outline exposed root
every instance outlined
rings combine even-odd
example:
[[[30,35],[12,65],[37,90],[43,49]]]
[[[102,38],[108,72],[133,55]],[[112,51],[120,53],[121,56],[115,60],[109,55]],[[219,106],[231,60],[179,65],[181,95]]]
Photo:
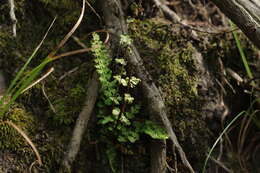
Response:
[[[66,170],[66,171],[70,172],[72,164],[76,157],[80,148],[80,144],[87,125],[92,113],[92,111],[96,102],[97,97],[98,93],[98,84],[99,86],[98,78],[98,74],[94,73],[88,85],[87,96],[83,109],[79,115],[76,122],[72,135],[68,148],[62,162],[61,168],[60,168],[59,172],[62,173]]]
[[[173,23],[176,23],[181,25],[185,27],[194,31],[210,34],[219,34],[228,33],[234,31],[234,30],[229,30],[225,29],[220,31],[208,31],[204,29],[199,29],[199,28],[188,25],[187,22],[186,22],[183,20],[172,10],[165,4],[163,3],[159,0],[153,0],[154,2],[158,7],[159,8],[166,14],[170,17]],[[238,29],[234,29],[236,30]]]
[[[233,171],[226,167],[223,163],[218,160],[214,159],[215,158],[210,157],[210,159],[222,168],[227,172],[230,173],[235,173]]]

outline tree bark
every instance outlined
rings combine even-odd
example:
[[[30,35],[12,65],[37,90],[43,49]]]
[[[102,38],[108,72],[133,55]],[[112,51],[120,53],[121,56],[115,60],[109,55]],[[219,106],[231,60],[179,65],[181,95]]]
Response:
[[[245,34],[252,42],[256,47],[260,48],[260,0],[212,0],[226,16],[230,18]]]
[[[151,162],[150,160],[151,165],[150,169],[150,173],[166,173],[167,169],[166,164],[166,141],[164,140],[153,140],[152,139],[150,148]]]

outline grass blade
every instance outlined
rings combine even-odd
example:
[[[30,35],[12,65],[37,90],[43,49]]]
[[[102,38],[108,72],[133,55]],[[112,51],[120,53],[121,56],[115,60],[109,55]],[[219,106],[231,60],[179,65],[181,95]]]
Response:
[[[34,51],[27,61],[15,77],[14,80],[13,80],[8,88],[6,93],[9,94],[10,92],[16,84],[17,82],[21,77],[24,73],[25,70],[31,61],[35,56],[41,46],[46,38],[49,32],[53,25],[56,20],[56,16],[54,19],[47,30],[43,38]]]
[[[205,173],[206,167],[206,166],[211,155],[214,149],[222,137],[227,131],[236,120],[241,116],[247,112],[245,111],[243,111],[239,113],[226,127],[219,136],[211,148],[205,160],[204,165],[202,172],[203,173]]]
[[[240,55],[241,58],[246,71],[247,75],[250,79],[253,79],[253,75],[250,68],[244,52],[237,34],[237,31],[234,30],[235,31],[232,31],[234,37],[236,42],[237,47],[239,51]],[[230,24],[232,27],[232,29],[236,28],[235,27],[235,26],[230,20]]]

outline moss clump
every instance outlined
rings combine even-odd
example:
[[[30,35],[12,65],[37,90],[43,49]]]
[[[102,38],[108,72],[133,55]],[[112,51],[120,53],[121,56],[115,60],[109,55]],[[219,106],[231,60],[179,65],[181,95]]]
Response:
[[[79,2],[80,2],[82,1],[68,0],[39,0],[40,2],[44,2],[43,3],[52,7],[63,9],[61,8],[68,8],[66,9],[71,8],[69,9],[74,8],[76,7],[74,6],[78,6]]]
[[[92,72],[92,66],[91,68],[92,63],[84,63],[80,65],[76,65],[81,62],[76,62],[75,65],[77,68],[77,70],[71,73],[64,73],[61,69],[53,75],[52,79],[46,81],[45,88],[46,95],[48,95],[49,103],[45,97],[46,96],[41,96],[44,101],[45,99],[45,115],[47,115],[49,123],[54,127],[58,127],[62,126],[65,128],[66,126],[69,127],[74,123],[79,114],[82,109],[86,96],[86,92],[88,85],[89,76]],[[69,60],[68,65],[70,65],[73,63]],[[65,65],[65,63],[62,64]]]
[[[79,83],[75,85],[77,86],[71,86],[73,87],[67,89],[67,91],[63,90],[60,91],[52,94],[49,98],[54,101],[52,103],[54,107],[54,110],[50,109],[47,112],[47,113],[51,119],[54,126],[61,125],[71,125],[75,121],[83,106],[86,93],[86,89]],[[65,93],[67,93],[67,94],[64,98]],[[68,83],[68,87],[70,87]]]
[[[186,147],[187,151],[191,160],[197,160],[195,164],[199,165],[198,160],[203,161],[205,151],[207,151],[207,147],[208,131],[203,117],[200,113],[200,106],[201,102],[199,97],[197,94],[197,74],[195,62],[192,55],[194,51],[192,46],[188,43],[190,38],[187,38],[187,31],[177,30],[179,29],[174,30],[173,27],[163,20],[152,19],[142,21],[138,20],[130,20],[129,26],[133,37],[144,61],[145,66],[151,73],[153,78],[161,90],[166,104],[168,108],[168,114],[175,128],[179,138],[184,146],[192,146],[192,148]]]
[[[0,125],[0,150],[7,150],[16,151],[28,145],[25,141],[25,140],[14,128],[7,124],[3,122]],[[25,110],[25,108],[20,105],[16,104],[11,107],[10,111],[6,114],[7,119],[13,123],[17,126],[22,130],[28,134],[30,134],[33,130],[36,124],[33,118],[32,114],[31,114]]]
[[[191,109],[197,110],[198,108],[194,102],[197,98],[197,89],[196,91],[197,83],[197,75],[195,63],[192,56],[193,52],[191,45],[187,44],[187,41],[184,37],[178,36],[172,31],[166,29],[164,28],[171,27],[154,19],[150,19],[143,22],[136,20],[132,23],[130,23],[130,27],[132,30],[133,37],[134,37],[138,46],[142,56],[144,59],[146,67],[148,68],[155,80],[162,90],[165,98],[166,104],[169,106],[174,106],[174,117],[179,116],[183,117],[186,111],[190,113]],[[194,117],[194,115],[186,115],[190,116]]]

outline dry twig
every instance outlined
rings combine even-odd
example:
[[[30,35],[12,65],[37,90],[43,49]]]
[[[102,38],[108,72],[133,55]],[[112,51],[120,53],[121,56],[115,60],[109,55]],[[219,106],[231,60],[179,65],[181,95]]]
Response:
[[[33,143],[30,139],[20,128],[10,121],[4,121],[3,123],[7,124],[16,130],[26,141],[31,147],[33,150],[36,156],[37,160],[40,165],[42,165],[42,160],[38,151]]]
[[[10,8],[9,14],[12,22],[13,27],[12,25],[13,35],[15,38],[17,34],[16,31],[16,27],[17,21],[15,13],[15,7],[14,0],[8,0],[8,1]]]
[[[170,17],[173,23],[176,23],[181,25],[185,27],[194,31],[210,34],[217,34],[228,33],[233,31],[235,30],[230,30],[224,31],[226,30],[220,31],[209,31],[201,29],[194,27],[193,27],[189,25],[183,20],[172,10],[165,4],[160,1],[162,0],[153,0],[156,5],[166,14]]]
[[[20,93],[23,93],[34,86],[39,83],[51,74],[54,70],[53,66],[52,68],[49,69],[46,73],[47,74],[45,74],[41,77],[31,84]]]

